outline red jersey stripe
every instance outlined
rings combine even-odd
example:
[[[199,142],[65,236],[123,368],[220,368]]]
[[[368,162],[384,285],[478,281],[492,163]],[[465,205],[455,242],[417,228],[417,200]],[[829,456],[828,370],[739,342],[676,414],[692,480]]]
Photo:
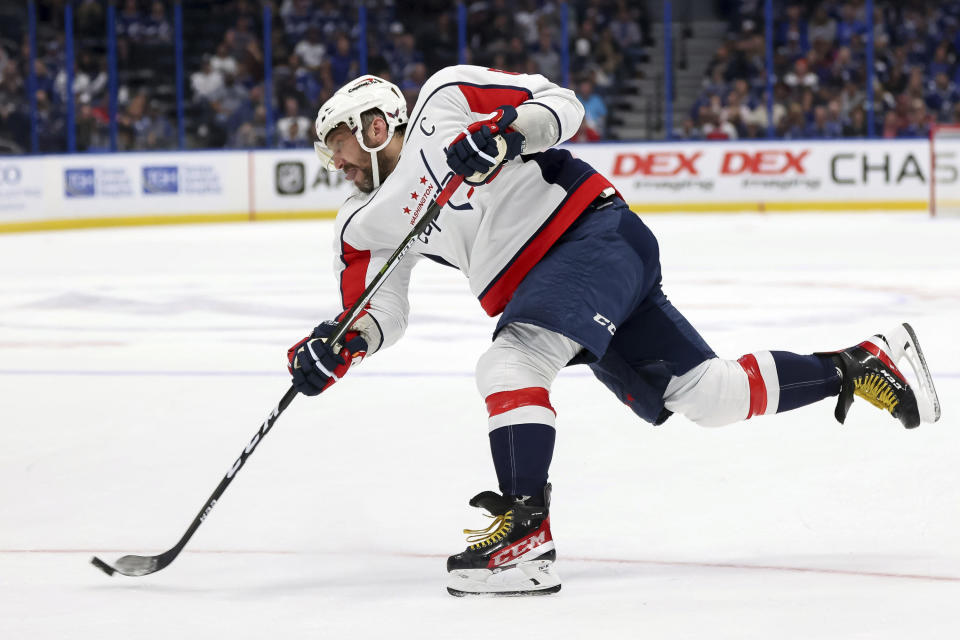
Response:
[[[539,406],[544,407],[556,414],[549,401],[549,393],[546,388],[538,387],[530,387],[521,389],[493,393],[486,397],[486,401],[489,417],[493,417],[517,408],[527,406]]]
[[[509,266],[487,290],[480,300],[481,305],[486,313],[491,317],[501,313],[526,275],[540,260],[560,237],[583,212],[590,203],[605,189],[612,186],[608,180],[599,174],[593,174],[574,191],[545,225],[514,258]]]
[[[747,374],[748,378],[750,394],[750,398],[748,414],[746,417],[748,419],[756,415],[761,415],[766,411],[767,401],[767,396],[766,385],[764,381],[757,361],[754,355],[748,354],[740,358],[738,362]]]
[[[365,289],[366,283],[366,275],[370,260],[370,250],[357,250],[345,242],[342,242],[342,259],[347,266],[341,274],[341,292],[343,308],[348,309],[359,299]]]
[[[466,99],[471,111],[478,113],[491,113],[504,104],[516,107],[531,97],[531,93],[526,89],[497,86],[482,87],[460,84],[458,87]]]

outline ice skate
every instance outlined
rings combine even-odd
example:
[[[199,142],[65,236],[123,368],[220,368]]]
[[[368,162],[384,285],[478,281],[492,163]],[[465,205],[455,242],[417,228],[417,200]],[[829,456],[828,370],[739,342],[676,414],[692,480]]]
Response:
[[[843,423],[855,396],[862,398],[877,407],[888,411],[908,429],[917,427],[922,422],[936,422],[940,416],[940,407],[933,381],[915,333],[909,324],[903,323],[883,334],[877,334],[853,347],[837,352],[818,354],[831,357],[839,370],[842,380],[835,416],[839,422]],[[896,365],[904,360],[910,363],[914,376],[913,386]]]
[[[470,500],[470,505],[485,509],[494,520],[488,528],[481,530],[464,530],[472,544],[464,551],[448,558],[447,567],[449,576],[448,591],[453,596],[479,595],[500,596],[539,595],[558,592],[562,586],[554,568],[556,553],[549,526],[550,484],[544,488],[543,505],[528,505],[526,500],[516,499],[489,491],[482,492]]]

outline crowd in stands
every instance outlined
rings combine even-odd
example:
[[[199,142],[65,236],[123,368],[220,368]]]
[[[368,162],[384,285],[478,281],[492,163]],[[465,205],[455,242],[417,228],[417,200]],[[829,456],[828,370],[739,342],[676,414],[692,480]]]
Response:
[[[250,0],[208,0],[183,3],[184,79],[184,134],[189,148],[260,147],[269,144],[279,147],[310,147],[314,137],[312,121],[320,104],[344,83],[361,73],[357,4],[343,0],[275,0],[272,4],[271,52],[273,91],[264,91],[263,3]],[[75,65],[72,91],[67,89],[64,7],[67,0],[38,3],[35,106],[39,150],[46,152],[66,150],[66,111],[71,92],[74,103],[76,147],[80,151],[109,149],[109,84],[106,27],[107,0],[74,0]],[[122,150],[176,148],[178,141],[172,1],[119,0],[116,20],[118,85],[117,146]],[[568,77],[587,108],[587,120],[576,138],[595,141],[605,136],[607,109],[604,96],[635,69],[651,42],[649,18],[642,4],[629,0],[581,0],[569,2],[570,55]],[[459,62],[457,4],[440,0],[378,0],[367,2],[366,54],[368,72],[387,78],[400,87],[412,105],[426,79],[439,68]],[[511,71],[541,73],[558,82],[563,78],[560,3],[554,0],[477,0],[467,3],[467,62]],[[0,23],[0,152],[30,150],[31,103],[27,88],[29,48],[25,7],[20,3],[2,3]],[[268,137],[266,96],[271,98],[273,125]]]
[[[773,40],[774,77],[772,123],[775,137],[825,139],[867,136],[867,44],[869,27],[866,0],[826,1],[781,3],[775,16]],[[917,0],[909,3],[875,0],[873,14],[875,135],[887,138],[927,136],[932,124],[960,122],[960,67],[956,55],[960,40],[960,2]],[[689,116],[676,134],[687,138],[726,139],[767,137],[768,117],[763,2],[752,0],[727,0],[724,7],[731,19],[727,42],[718,48],[704,75],[702,92],[690,108]]]
[[[365,38],[367,71],[396,82],[412,105],[427,78],[437,69],[459,62],[457,4],[440,0],[369,0],[366,33],[360,33],[355,3],[339,0],[274,0],[269,41],[272,86],[265,90],[264,3],[247,0],[208,0],[182,3],[184,44],[183,128],[188,148],[309,147],[314,140],[313,119],[319,106],[340,86],[361,72],[359,38]],[[584,105],[586,118],[574,141],[607,139],[611,101],[625,81],[634,78],[657,42],[646,3],[635,0],[573,0],[568,3],[569,69],[563,70],[560,0],[477,0],[466,2],[467,62],[514,72],[541,73],[558,82],[566,80]],[[66,107],[73,96],[77,150],[104,150],[110,147],[106,0],[74,0],[74,64],[72,89],[67,88],[64,0],[37,3],[36,87],[31,101],[27,87],[29,48],[24,3],[0,3],[0,153],[30,150],[31,108],[35,117],[39,150],[47,152],[66,150]],[[780,138],[834,138],[867,136],[867,21],[865,0],[776,2],[772,127]],[[875,132],[885,137],[923,136],[934,122],[960,122],[960,67],[955,55],[960,42],[960,0],[899,2],[874,0]],[[177,148],[178,140],[172,0],[120,0],[117,5],[117,147],[122,150]],[[716,139],[767,137],[768,121],[763,3],[759,0],[715,0],[731,27],[703,74],[703,88],[674,134],[678,137]],[[268,132],[268,105],[273,120]]]

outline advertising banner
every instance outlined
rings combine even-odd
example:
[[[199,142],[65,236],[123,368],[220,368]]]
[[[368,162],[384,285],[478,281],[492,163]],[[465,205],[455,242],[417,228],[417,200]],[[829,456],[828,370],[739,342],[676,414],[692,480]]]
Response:
[[[311,149],[276,151],[170,152],[95,154],[0,158],[0,231],[122,224],[332,217],[353,189],[340,172],[327,170]],[[564,146],[609,178],[636,212],[783,211],[926,211],[930,192],[930,146],[927,140],[850,140],[842,141],[774,141],[580,144]],[[947,140],[937,146],[936,180],[938,193],[960,192],[960,141]]]
[[[78,226],[75,221],[123,223],[125,218],[143,223],[164,222],[164,218],[182,220],[204,216],[209,219],[249,217],[251,213],[250,200],[250,165],[247,152],[196,152],[192,153],[152,153],[80,154],[31,158],[14,158],[0,162],[0,173],[7,181],[0,185],[0,225],[44,221],[62,221],[63,226]]]
[[[569,145],[569,149],[611,179],[629,203],[638,211],[823,210],[907,210],[926,209],[929,192],[929,143],[924,140],[858,140],[829,142],[809,141],[694,142],[649,144],[635,143],[591,145]],[[937,161],[937,183],[946,186],[957,182],[958,154],[945,151]]]
[[[328,171],[313,150],[265,151],[256,152],[253,157],[255,181],[254,199],[253,203],[255,214],[260,218],[283,217],[287,214],[311,214],[332,216],[353,190],[352,184],[346,181],[342,172]]]

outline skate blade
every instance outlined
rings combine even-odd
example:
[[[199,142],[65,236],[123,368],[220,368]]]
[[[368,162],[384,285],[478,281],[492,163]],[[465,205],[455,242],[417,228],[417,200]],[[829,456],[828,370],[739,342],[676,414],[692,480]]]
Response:
[[[475,569],[457,570],[450,573],[447,589],[450,594],[458,597],[469,596],[520,596],[545,595],[558,592],[561,587],[560,580],[553,566],[553,562],[548,560],[534,560],[520,563],[508,569],[496,572],[486,569]]]
[[[908,323],[903,323],[884,336],[891,348],[893,361],[897,363],[903,359],[907,360],[913,370],[915,381],[911,383],[915,390],[920,418],[922,422],[931,423],[938,421],[941,415],[941,408],[932,377],[914,330]]]

